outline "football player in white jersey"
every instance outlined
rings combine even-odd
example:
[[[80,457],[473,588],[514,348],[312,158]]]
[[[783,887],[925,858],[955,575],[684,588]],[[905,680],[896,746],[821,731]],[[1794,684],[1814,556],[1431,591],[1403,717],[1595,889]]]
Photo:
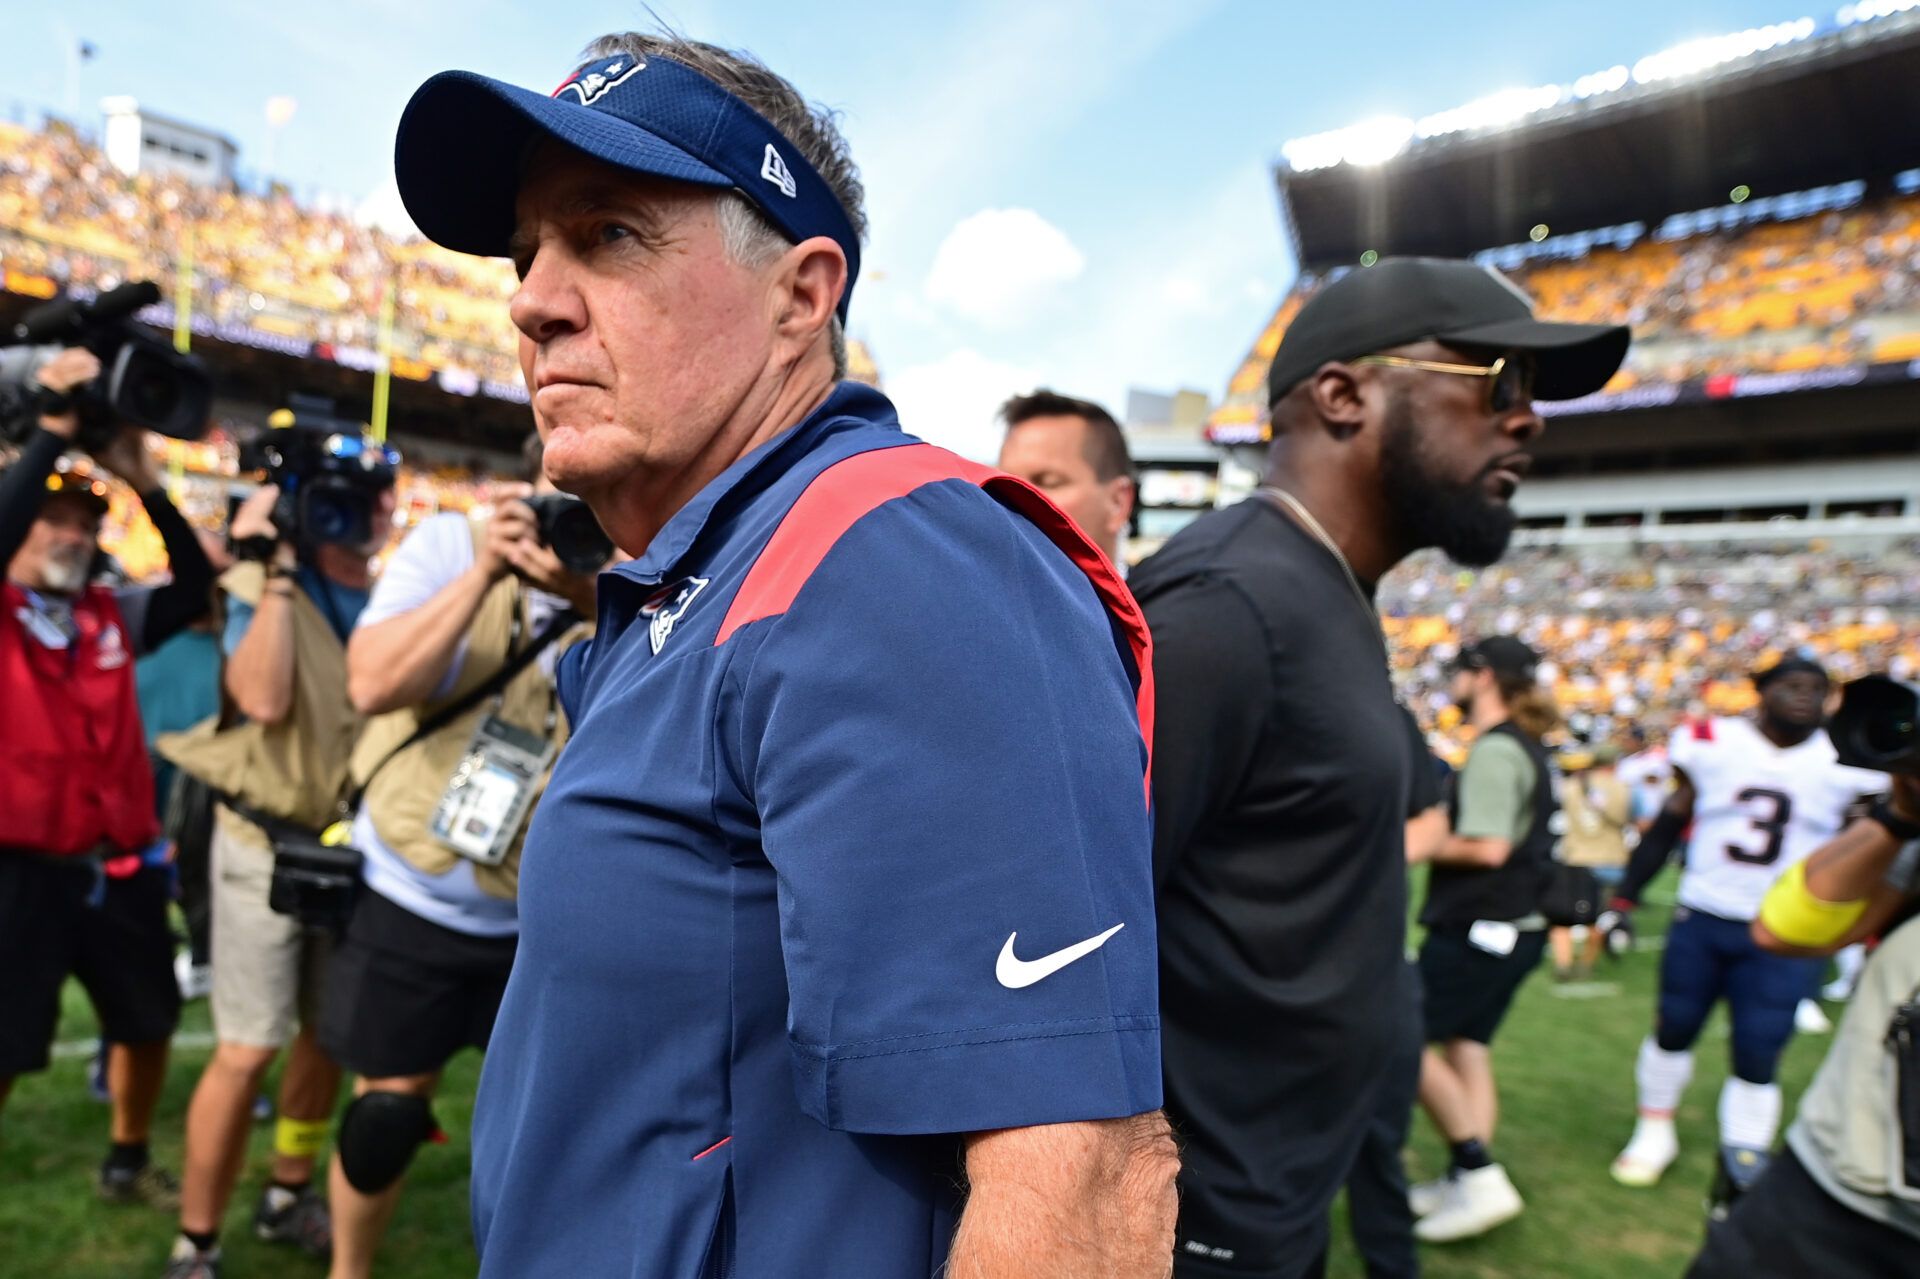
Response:
[[[1718,1108],[1721,1155],[1714,1202],[1719,1213],[1758,1176],[1776,1134],[1782,1101],[1774,1077],[1780,1053],[1793,1031],[1795,1008],[1817,986],[1823,961],[1768,954],[1753,944],[1748,927],[1775,878],[1840,831],[1856,803],[1887,788],[1885,776],[1842,766],[1822,725],[1830,683],[1824,670],[1813,660],[1792,655],[1754,677],[1762,702],[1755,718],[1708,718],[1680,727],[1669,747],[1675,790],[1636,850],[1613,908],[1627,913],[1690,825],[1684,871],[1664,951],[1654,1033],[1642,1043],[1637,1065],[1638,1119],[1631,1139],[1612,1165],[1613,1178],[1628,1186],[1653,1186],[1678,1154],[1673,1115],[1692,1072],[1692,1048],[1713,1005],[1725,997],[1732,1022],[1732,1072],[1722,1088]]]

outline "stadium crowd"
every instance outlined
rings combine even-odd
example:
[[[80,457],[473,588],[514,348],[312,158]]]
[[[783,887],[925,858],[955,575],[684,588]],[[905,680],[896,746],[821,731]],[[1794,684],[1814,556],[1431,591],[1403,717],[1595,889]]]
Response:
[[[1920,786],[1842,764],[1824,725],[1837,684],[1875,673],[1920,677],[1920,550],[1682,545],[1508,550],[1540,401],[1581,399],[1626,376],[1696,376],[1757,331],[1789,342],[1741,369],[1888,356],[1916,305],[1916,199],[1527,269],[1540,306],[1470,260],[1388,259],[1289,298],[1258,382],[1276,438],[1254,497],[1202,516],[1123,577],[1114,565],[1138,492],[1124,434],[1100,405],[1041,389],[1008,402],[998,469],[903,439],[891,403],[850,374],[842,327],[866,228],[861,183],[832,117],[752,59],[673,36],[605,36],[551,97],[469,75],[430,79],[407,107],[396,153],[403,198],[437,248],[267,194],[117,174],[70,128],[0,129],[0,267],[100,289],[189,260],[215,317],[316,342],[366,346],[391,283],[411,358],[536,387],[523,476],[406,465],[384,439],[301,396],[244,450],[237,421],[170,444],[99,389],[100,353],[66,341],[8,391],[0,488],[0,794],[11,817],[0,851],[0,1101],[48,1060],[66,982],[77,978],[99,1011],[111,1123],[97,1194],[168,1215],[167,1279],[217,1279],[258,1099],[281,1062],[268,1180],[250,1214],[255,1235],[328,1261],[334,1279],[369,1276],[454,1055],[489,1054],[474,1121],[473,1230],[483,1274],[1099,1276],[1126,1279],[1323,1276],[1339,1193],[1371,1275],[1416,1276],[1418,1250],[1493,1231],[1525,1208],[1497,1149],[1493,1038],[1557,929],[1625,938],[1646,883],[1678,854],[1686,866],[1617,1182],[1653,1186],[1676,1158],[1673,1118],[1710,1010],[1733,1013],[1704,1279],[1918,1250],[1920,1229],[1897,1187],[1859,1189],[1859,1106],[1890,1114],[1872,1035],[1920,962],[1913,908]],[[1831,1063],[1780,1153],[1777,1063],[1821,953],[1885,931]],[[216,1041],[191,1096],[179,1177],[150,1146],[182,999],[207,993]],[[644,305],[602,257],[656,251],[601,220],[608,205],[666,236]],[[1417,1103],[1449,1151],[1445,1177],[1409,1188],[1400,1159]],[[1607,778],[1621,746],[1670,740],[1647,805]],[[1755,1270],[1768,1228],[1838,1219]],[[473,119],[504,103],[514,136],[474,138]],[[1407,963],[1410,886],[1424,884],[1418,962]],[[173,899],[189,921],[190,963],[176,981]],[[592,358],[607,376],[553,376],[552,360]],[[711,203],[671,184],[709,174]]]
[[[1801,545],[1790,549],[1655,543],[1622,550],[1520,549],[1490,568],[1472,570],[1423,555],[1382,582],[1380,601],[1402,693],[1432,732],[1435,752],[1456,763],[1470,744],[1446,692],[1446,668],[1465,639],[1488,634],[1517,634],[1542,653],[1540,673],[1561,712],[1580,735],[1604,742],[1633,727],[1656,739],[1688,717],[1747,714],[1758,702],[1750,676],[1787,652],[1813,652],[1840,681],[1880,671],[1911,679],[1920,669],[1920,547],[1907,545],[1872,554]]]
[[[62,123],[50,122],[38,130],[0,122],[0,268],[101,290],[136,277],[172,280],[181,263],[192,264],[195,308],[220,320],[314,343],[371,349],[376,342],[384,288],[398,288],[394,350],[438,369],[462,370],[492,381],[514,384],[520,376],[503,302],[512,289],[512,271],[499,261],[460,255],[362,223],[350,214],[307,206],[282,187],[259,193],[195,184],[177,176],[124,175],[112,167],[99,147]]]

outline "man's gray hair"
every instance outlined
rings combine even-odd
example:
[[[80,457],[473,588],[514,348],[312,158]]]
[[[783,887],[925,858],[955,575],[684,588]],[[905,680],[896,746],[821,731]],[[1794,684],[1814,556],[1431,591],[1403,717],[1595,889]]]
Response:
[[[751,55],[672,35],[624,32],[605,35],[592,42],[581,54],[582,65],[617,55],[664,58],[706,77],[762,115],[798,150],[826,183],[845,212],[856,236],[864,243],[867,233],[863,185],[832,111],[808,103],[792,84]],[[726,251],[734,261],[751,269],[766,265],[792,243],[749,199],[734,191],[723,191],[716,196],[718,222]],[[829,323],[835,378],[845,378],[847,371],[846,336],[837,313]]]

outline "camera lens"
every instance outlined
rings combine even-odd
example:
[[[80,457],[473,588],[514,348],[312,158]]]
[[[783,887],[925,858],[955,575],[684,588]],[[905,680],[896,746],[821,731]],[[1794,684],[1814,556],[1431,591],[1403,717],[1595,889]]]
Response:
[[[125,416],[148,426],[157,427],[169,425],[181,406],[180,386],[169,370],[146,357],[144,352],[135,351],[130,355],[117,388],[117,409]]]
[[[1876,754],[1894,755],[1916,746],[1916,722],[1911,713],[1903,714],[1891,706],[1882,713],[1868,718],[1861,728],[1866,745]]]

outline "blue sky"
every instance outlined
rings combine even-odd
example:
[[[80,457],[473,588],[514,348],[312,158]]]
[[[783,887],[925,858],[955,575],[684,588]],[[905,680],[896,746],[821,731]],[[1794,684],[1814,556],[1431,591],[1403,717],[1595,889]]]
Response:
[[[761,0],[674,0],[655,9],[685,34],[754,52],[816,100],[837,108],[867,184],[873,230],[850,327],[870,345],[909,429],[978,456],[993,451],[992,408],[1008,393],[1042,382],[1122,406],[1127,387],[1196,387],[1216,397],[1292,275],[1268,171],[1282,141],[1382,114],[1425,115],[1511,86],[1562,83],[1694,37],[1831,12],[1772,0],[1615,0],[1611,3],[1343,3],[1045,0],[812,4]],[[78,119],[95,127],[101,96],[130,93],[151,109],[223,130],[240,143],[243,167],[263,162],[266,99],[288,94],[299,108],[276,142],[273,170],[300,191],[330,191],[357,204],[390,185],[393,127],[411,91],[432,72],[457,66],[548,89],[595,34],[651,24],[645,6],[596,0],[327,0],[188,0],[180,5],[70,0],[13,17],[0,110],[79,107]],[[99,49],[73,84],[66,50],[83,37]]]

